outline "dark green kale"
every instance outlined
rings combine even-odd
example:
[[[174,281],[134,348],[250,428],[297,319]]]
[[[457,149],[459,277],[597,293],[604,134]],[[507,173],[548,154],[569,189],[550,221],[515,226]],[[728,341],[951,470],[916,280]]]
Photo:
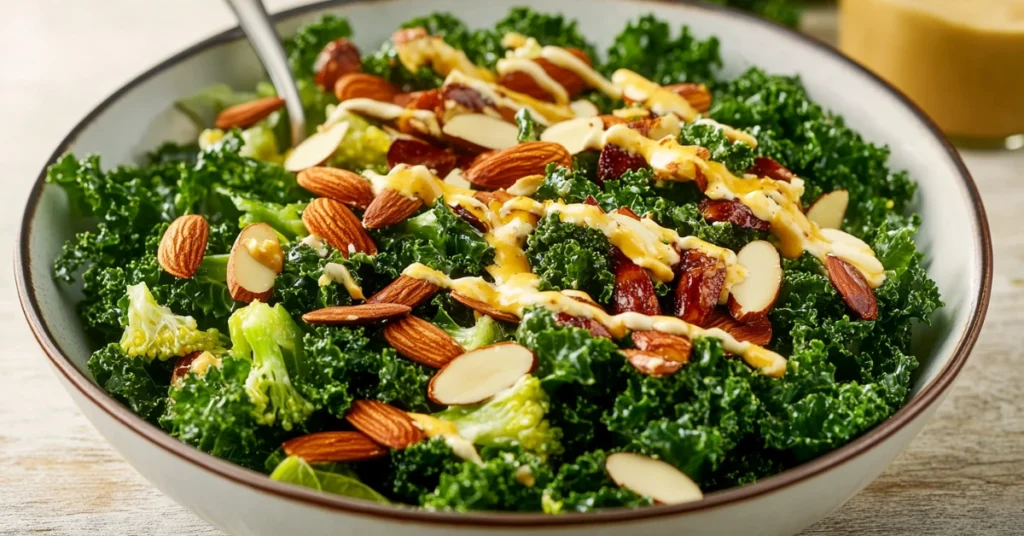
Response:
[[[598,230],[561,221],[557,213],[542,218],[535,231],[528,237],[526,253],[535,274],[539,276],[541,290],[575,289],[585,291],[600,303],[607,303],[611,300],[614,287],[614,275],[611,271],[610,260],[610,246],[605,236]]]
[[[361,253],[352,254],[347,260],[335,249],[325,246],[327,254],[322,257],[315,249],[300,242],[295,244],[287,251],[282,272],[275,279],[274,299],[281,303],[295,318],[315,309],[331,306],[352,305],[351,296],[341,284],[336,282],[325,285],[319,284],[325,267],[329,263],[341,264],[347,268],[355,281],[363,289],[365,296],[370,296],[375,278],[373,258]]]
[[[516,32],[526,36],[535,38],[539,44],[569,48],[578,48],[585,52],[592,60],[596,59],[596,49],[579,31],[577,21],[567,18],[561,14],[551,14],[539,13],[527,7],[513,7],[504,18],[495,24],[494,33],[499,43],[502,36],[510,32]],[[491,64],[499,58],[485,63]]]
[[[390,274],[393,280],[409,265],[418,262],[455,277],[482,274],[485,267],[493,263],[494,251],[485,241],[483,234],[458,216],[439,198],[435,205],[424,212],[399,224],[374,232],[374,238],[379,250],[375,260],[378,271],[383,274]]]
[[[175,142],[165,142],[146,155],[147,165],[151,166],[171,163],[182,162],[190,166],[194,164],[198,156],[200,149],[197,143],[180,144]]]
[[[441,474],[436,490],[421,497],[424,508],[435,510],[449,510],[462,512],[474,510],[509,511],[539,511],[542,507],[543,491],[553,477],[551,467],[540,457],[517,449],[505,450],[485,447],[480,453],[484,461],[482,466],[470,461],[463,461],[457,471]]]
[[[435,437],[401,450],[393,450],[381,486],[390,496],[399,501],[411,504],[421,504],[425,496],[437,489],[442,474],[454,474],[460,471],[463,461],[455,455],[443,437]]]
[[[708,2],[725,5],[748,11],[790,27],[798,26],[804,0],[704,0]]]
[[[533,141],[537,141],[539,133],[528,108],[525,107],[516,112],[514,118],[518,127],[518,140],[520,143]]]
[[[694,37],[686,26],[679,35],[673,38],[670,25],[649,14],[628,23],[625,29],[616,36],[607,53],[607,61],[600,69],[609,76],[616,70],[622,68],[632,70],[661,85],[685,82],[712,84],[716,81],[715,72],[722,64],[719,52],[719,40],[713,37],[703,41]]]
[[[352,30],[347,19],[328,14],[323,16],[320,20],[303,26],[291,37],[284,40],[284,46],[292,72],[296,77],[311,79],[315,75],[314,64],[317,57],[326,45],[338,38],[352,36]]]
[[[730,141],[720,129],[708,124],[688,123],[683,126],[679,138],[679,143],[683,145],[693,145],[705,147],[711,152],[710,160],[724,164],[727,168],[735,174],[741,176],[754,164],[755,150],[745,143]]]
[[[582,454],[573,461],[567,461],[560,466],[554,479],[545,491],[544,512],[551,514],[571,512],[589,512],[604,508],[617,507],[634,507],[651,505],[652,501],[614,483],[607,474],[605,467],[606,453],[600,449]]]
[[[90,372],[98,385],[119,401],[145,420],[155,423],[163,411],[167,397],[167,387],[170,377],[170,370],[165,362],[157,361],[149,362],[142,356],[127,356],[118,343],[110,343],[93,353],[87,364]]]
[[[549,200],[562,200],[568,203],[581,203],[591,196],[596,197],[601,195],[601,188],[588,177],[587,171],[581,170],[575,165],[572,170],[551,163],[546,166],[545,178],[533,196],[534,199],[542,201]]]

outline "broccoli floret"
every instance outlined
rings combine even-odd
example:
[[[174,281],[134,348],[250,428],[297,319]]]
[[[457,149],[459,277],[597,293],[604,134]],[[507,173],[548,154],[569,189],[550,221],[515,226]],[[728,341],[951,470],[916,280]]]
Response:
[[[561,449],[560,442],[561,430],[551,427],[545,417],[551,404],[537,377],[527,375],[521,378],[516,384],[483,403],[467,406],[454,406],[435,415],[439,418],[455,425],[460,435],[478,445],[491,446],[520,446],[525,450],[544,456],[560,453]]]
[[[310,376],[310,368],[305,357],[302,341],[302,332],[285,309],[279,305],[274,307],[257,301],[233,313],[228,322],[233,347],[230,353],[237,358],[250,360],[253,364],[245,383],[246,391],[254,406],[257,422],[267,425],[277,425],[286,431],[302,425],[314,409],[314,405],[300,394],[295,384]]]
[[[432,303],[437,309],[432,322],[442,329],[456,340],[467,351],[505,340],[509,337],[504,325],[487,315],[481,315],[473,313],[450,298],[450,294],[440,294],[433,299]]]
[[[176,315],[168,308],[157,303],[146,284],[141,283],[127,287],[127,297],[129,301],[127,312],[128,323],[119,344],[127,355],[144,357],[148,360],[158,359],[163,360],[183,356],[195,351],[210,351],[215,354],[223,353],[220,333],[215,329],[200,331],[193,317]]]
[[[141,417],[153,423],[163,410],[166,399],[166,392],[170,374],[166,367],[159,367],[143,357],[126,355],[118,343],[111,343],[93,353],[87,364],[90,371],[98,385]]]
[[[324,492],[386,504],[390,503],[386,498],[358,479],[355,475],[350,472],[329,471],[313,467],[300,457],[290,456],[283,460],[270,474],[270,478],[274,480],[298,485]]]
[[[306,207],[306,202],[299,202],[281,205],[277,203],[256,201],[232,194],[230,197],[234,205],[242,214],[239,220],[239,227],[243,228],[254,223],[267,223],[287,242],[292,242],[309,234],[301,218],[301,213]]]

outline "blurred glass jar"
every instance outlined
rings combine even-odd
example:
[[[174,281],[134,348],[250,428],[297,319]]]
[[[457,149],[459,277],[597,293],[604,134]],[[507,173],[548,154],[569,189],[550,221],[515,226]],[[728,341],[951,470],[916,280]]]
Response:
[[[1024,0],[840,0],[839,44],[842,50],[902,90],[927,112],[948,135],[962,141],[997,142],[1024,134]]]

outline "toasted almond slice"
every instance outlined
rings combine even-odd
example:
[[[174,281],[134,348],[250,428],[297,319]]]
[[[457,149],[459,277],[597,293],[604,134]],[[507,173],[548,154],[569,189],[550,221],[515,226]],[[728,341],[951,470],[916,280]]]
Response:
[[[318,196],[332,199],[349,206],[364,209],[373,201],[374,195],[369,181],[357,174],[347,170],[342,169],[316,166],[302,170],[297,175],[297,181],[300,186]]]
[[[191,278],[199,268],[205,253],[209,232],[209,225],[202,215],[191,214],[182,216],[174,220],[165,231],[158,248],[158,261],[163,270],[172,275],[179,278]]]
[[[557,143],[563,146],[570,154],[574,155],[585,150],[598,147],[604,128],[602,120],[596,117],[583,117],[557,123],[546,129],[540,136],[541,141]]]
[[[760,240],[748,243],[737,254],[737,263],[746,269],[747,275],[745,279],[731,288],[728,303],[730,313],[741,322],[749,322],[765,317],[778,297],[782,282],[783,273],[779,254],[775,246],[766,241]]]
[[[366,303],[370,304],[377,303],[391,303],[404,305],[413,308],[434,296],[441,288],[427,281],[402,275],[386,287],[369,298]]]
[[[518,142],[518,129],[516,125],[488,115],[479,113],[471,113],[458,115],[449,119],[442,127],[442,132],[448,140],[455,144],[475,150],[504,149],[515,146]]]
[[[282,449],[286,455],[299,457],[309,463],[353,462],[370,460],[383,457],[388,454],[388,449],[378,444],[361,432],[345,431],[330,431],[310,434],[291,439],[282,443]]]
[[[675,294],[675,314],[684,321],[699,326],[705,326],[710,315],[718,303],[726,275],[725,267],[721,260],[712,257],[698,250],[692,249],[683,252]]]
[[[642,496],[647,496],[662,504],[676,504],[699,500],[703,498],[701,490],[690,478],[673,466],[665,462],[641,455],[632,453],[619,452],[608,455],[605,464],[609,477],[617,484]]]
[[[577,118],[584,118],[599,117],[600,111],[595,104],[588,100],[580,99],[570,103],[570,109]],[[602,121],[602,127],[604,122]]]
[[[525,347],[515,343],[499,343],[467,352],[455,358],[442,368],[431,380],[428,387],[428,396],[432,402],[444,405],[468,405],[485,401],[499,392],[512,386],[523,376],[532,372],[536,364],[536,359],[533,353]]]
[[[385,79],[379,76],[359,72],[347,73],[338,78],[333,88],[335,95],[340,102],[355,98],[366,98],[378,101],[390,103],[398,93],[397,88]]]
[[[629,363],[634,369],[643,374],[654,377],[661,377],[670,375],[679,371],[682,367],[683,363],[666,359],[662,356],[649,352],[637,349],[626,349],[622,351],[626,356]]]
[[[321,197],[310,202],[302,214],[302,221],[310,233],[321,237],[333,247],[339,250],[346,258],[353,252],[363,252],[371,255],[376,253],[376,246],[357,218],[344,204],[332,199]]]
[[[310,136],[296,147],[292,151],[286,159],[283,165],[286,170],[294,172],[322,164],[334,154],[347,133],[349,125],[348,121],[342,121]]]
[[[275,96],[259,99],[229,107],[221,111],[218,115],[215,122],[216,128],[227,130],[234,128],[246,128],[252,126],[284,106],[284,99]]]
[[[403,449],[422,441],[425,437],[421,429],[417,427],[407,413],[392,406],[375,400],[357,400],[352,402],[351,406],[344,418],[355,428],[376,442],[392,449]]]
[[[388,343],[401,355],[413,361],[429,367],[437,369],[441,368],[453,359],[465,352],[461,345],[443,330],[431,323],[412,315],[408,315],[388,324],[385,328],[383,334]]]
[[[465,174],[466,179],[476,186],[489,189],[510,188],[521,178],[530,175],[544,175],[547,164],[552,163],[565,167],[571,167],[572,157],[564,147],[556,143],[538,141],[519,144],[497,152],[475,163]]]
[[[362,224],[364,228],[369,229],[383,228],[403,222],[423,206],[422,200],[409,198],[394,189],[385,189],[377,196],[364,212]]]
[[[306,313],[301,318],[307,323],[317,325],[350,326],[370,324],[402,317],[410,313],[411,308],[405,305],[380,303],[376,304],[365,303],[360,305],[348,306],[331,306]]]
[[[863,320],[876,320],[878,316],[878,310],[877,301],[873,291],[866,281],[862,273],[856,268],[847,262],[834,255],[827,255],[825,261],[826,269],[830,282],[843,299],[847,306]]]
[[[513,323],[518,323],[520,320],[518,316],[497,309],[485,303],[465,296],[456,292],[451,292],[452,299],[477,312],[491,317],[497,320]]]
[[[631,335],[632,340],[637,349],[653,354],[674,362],[685,363],[689,361],[692,345],[690,340],[682,336],[656,331],[634,331]]]
[[[849,195],[848,191],[844,189],[829,192],[824,194],[820,197],[811,205],[806,214],[807,219],[817,224],[820,228],[835,229],[841,229],[849,201]]]
[[[280,271],[271,262],[253,257],[253,245],[263,251],[272,250],[275,245],[277,250],[281,250],[278,235],[271,226],[265,223],[256,223],[248,226],[241,231],[233,245],[229,256],[226,275],[229,292],[234,300],[247,303],[257,300],[265,303],[273,293],[275,278]]]
[[[773,333],[771,324],[767,318],[763,318],[747,323],[742,323],[736,320],[729,314],[716,308],[709,316],[704,327],[708,329],[715,328],[721,329],[738,340],[761,346],[766,346],[770,343]]]

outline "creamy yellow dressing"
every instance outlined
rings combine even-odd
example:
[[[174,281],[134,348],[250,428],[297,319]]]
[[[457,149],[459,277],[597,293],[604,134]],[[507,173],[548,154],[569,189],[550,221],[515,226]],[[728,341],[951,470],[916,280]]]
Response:
[[[618,69],[612,76],[612,82],[622,90],[622,96],[630,100],[635,101],[659,115],[675,114],[688,123],[697,119],[698,113],[685,98],[674,92],[670,91],[634,72],[627,69]]]
[[[417,413],[407,413],[416,426],[421,429],[428,438],[442,437],[456,456],[479,465],[484,465],[482,460],[471,441],[461,436],[454,424],[429,415]]]
[[[327,263],[324,267],[321,275],[318,281],[319,286],[323,287],[335,283],[341,283],[353,300],[366,300],[361,288],[356,282],[347,267],[338,263]]]
[[[611,82],[574,54],[563,48],[552,46],[544,46],[540,52],[540,56],[553,64],[572,72],[581,78],[587,86],[598,90],[615,99],[621,98],[621,89]]]
[[[453,71],[458,70],[469,76],[487,81],[495,81],[494,74],[488,70],[477,66],[471,62],[464,52],[449,45],[440,36],[424,36],[396,46],[400,62],[410,72],[414,73],[422,67],[428,65],[437,73],[442,76],[446,76]]]
[[[218,368],[222,367],[222,361],[212,353],[208,351],[204,351],[189,364],[189,372],[203,377],[209,370],[211,366]]]
[[[408,109],[394,104],[366,98],[352,98],[339,103],[320,128],[325,128],[345,120],[346,114],[351,113],[369,117],[383,121],[390,121],[407,120],[417,131],[439,138],[441,137],[441,127],[434,112],[430,110]]]
[[[529,76],[537,83],[539,87],[553,97],[555,104],[562,105],[568,105],[570,101],[568,93],[563,86],[556,81],[538,64],[530,59],[522,58],[506,58],[498,61],[496,67],[498,73],[503,75],[515,72],[520,72]]]

